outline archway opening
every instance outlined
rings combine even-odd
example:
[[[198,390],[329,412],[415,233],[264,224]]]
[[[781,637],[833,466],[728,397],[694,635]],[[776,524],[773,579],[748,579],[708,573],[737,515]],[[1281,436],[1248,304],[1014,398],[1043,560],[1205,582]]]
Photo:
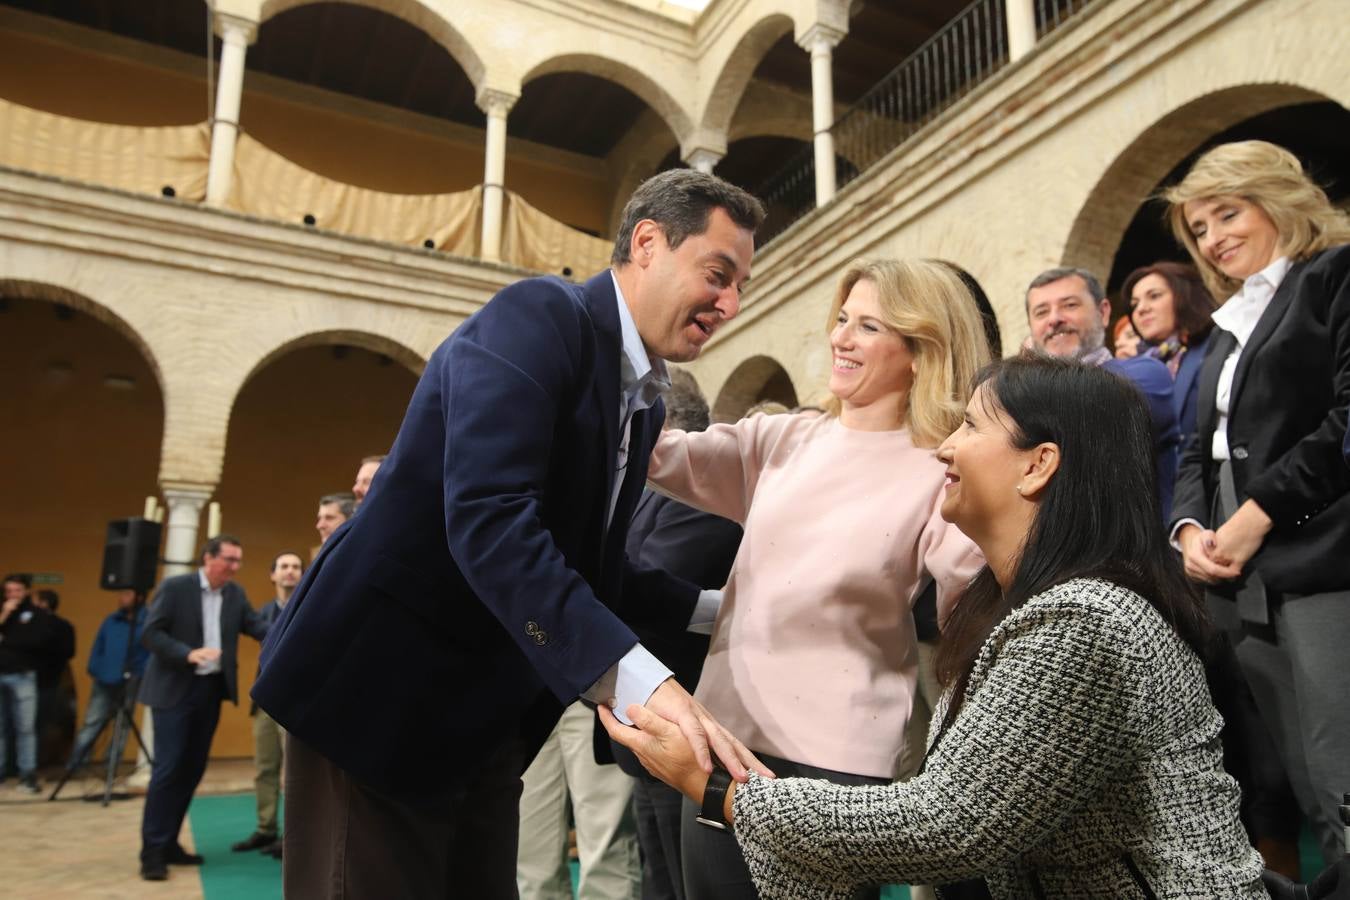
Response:
[[[796,407],[799,403],[796,391],[786,370],[775,360],[767,356],[755,356],[742,362],[727,380],[712,407],[712,421],[717,422],[734,422],[753,406],[764,401],[774,401],[790,408]]]
[[[0,281],[0,332],[6,336],[6,351],[0,357],[0,416],[5,436],[0,443],[0,468],[5,480],[5,514],[0,519],[0,570],[33,574],[36,588],[56,591],[59,596],[58,614],[74,626],[77,644],[69,668],[80,712],[87,706],[91,682],[84,666],[101,622],[116,606],[115,595],[100,589],[99,579],[108,521],[142,514],[146,495],[156,494],[164,421],[164,401],[154,366],[123,328],[109,323],[115,318],[89,299],[49,285]],[[70,752],[75,721],[57,691],[42,706],[46,724],[40,724],[40,764],[64,763]]]
[[[222,476],[213,499],[221,504],[223,531],[242,538],[246,560],[237,578],[257,608],[275,595],[268,576],[271,560],[282,550],[299,553],[308,566],[320,542],[314,526],[320,496],[350,490],[361,458],[389,451],[417,380],[412,371],[389,355],[385,340],[344,334],[344,343],[315,343],[315,337],[286,346],[258,366],[241,389],[231,411]],[[217,757],[249,756],[252,752],[251,728],[246,706],[225,706],[211,754]],[[244,639],[239,646],[240,690],[246,694],[257,668],[258,644]]]

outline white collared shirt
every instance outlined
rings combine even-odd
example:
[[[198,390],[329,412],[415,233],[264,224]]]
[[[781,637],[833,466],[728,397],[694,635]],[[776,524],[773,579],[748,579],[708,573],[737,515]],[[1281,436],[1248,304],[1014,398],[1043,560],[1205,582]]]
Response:
[[[1291,266],[1290,259],[1282,256],[1257,273],[1247,278],[1238,292],[1213,313],[1212,318],[1216,326],[1234,335],[1238,345],[1225,360],[1219,376],[1215,400],[1218,419],[1211,446],[1212,460],[1221,461],[1230,459],[1227,433],[1229,414],[1233,401],[1232,390],[1236,368],[1248,341]]]
[[[199,581],[202,593],[203,647],[221,650],[222,646],[220,619],[223,600],[221,590],[211,588],[203,569],[199,569]],[[197,664],[195,671],[196,675],[207,675],[221,672],[221,658],[214,659]]]

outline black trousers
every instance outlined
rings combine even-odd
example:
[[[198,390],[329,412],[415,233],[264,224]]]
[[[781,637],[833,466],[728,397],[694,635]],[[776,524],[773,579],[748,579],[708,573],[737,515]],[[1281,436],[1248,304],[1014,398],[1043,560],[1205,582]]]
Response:
[[[634,778],[633,803],[640,847],[642,852],[642,900],[685,900],[681,847],[681,824],[683,796],[677,791],[645,774]]]
[[[467,773],[462,791],[435,806],[414,806],[374,791],[289,733],[285,750],[285,815],[283,869],[284,896],[291,900],[311,898],[433,900],[517,900],[516,865],[521,774],[528,763],[523,744],[515,741],[496,750],[475,773]]]
[[[690,800],[684,799],[682,809],[681,836],[685,894],[688,900],[758,900],[759,896],[734,834],[717,830],[695,822],[699,811]],[[780,759],[755,750],[757,757],[780,777],[802,777],[826,780],[832,783],[849,786],[889,784],[891,780],[828,770]],[[862,888],[854,894],[853,900],[879,900],[880,886]]]
[[[194,792],[204,774],[212,740],[218,723],[221,703],[226,693],[223,675],[194,676],[187,696],[175,706],[152,709],[154,732],[154,761],[143,814],[142,831],[142,858],[148,852],[165,850],[175,844]]]

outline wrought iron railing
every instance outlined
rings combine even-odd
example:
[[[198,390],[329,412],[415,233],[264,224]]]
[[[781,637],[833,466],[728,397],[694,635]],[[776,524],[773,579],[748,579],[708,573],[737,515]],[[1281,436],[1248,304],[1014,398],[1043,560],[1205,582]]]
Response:
[[[836,120],[831,129],[836,157],[836,184],[840,188],[881,159],[1006,64],[1008,59],[1005,0],[977,0],[939,30]],[[757,234],[764,244],[815,207],[815,166],[813,146],[807,145],[755,190],[770,214]],[[1045,36],[1094,0],[1035,0],[1038,35]]]

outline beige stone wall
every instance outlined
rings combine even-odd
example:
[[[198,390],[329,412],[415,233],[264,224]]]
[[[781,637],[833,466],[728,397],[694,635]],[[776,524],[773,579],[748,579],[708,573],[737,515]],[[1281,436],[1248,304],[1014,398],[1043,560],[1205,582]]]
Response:
[[[765,354],[783,364],[801,396],[807,397],[822,384],[830,362],[821,322],[837,272],[856,256],[934,256],[960,263],[981,282],[997,311],[1006,353],[1014,351],[1026,335],[1023,287],[1038,271],[1064,263],[1087,266],[1106,275],[1125,227],[1154,184],[1203,141],[1232,124],[1280,105],[1326,98],[1350,106],[1350,56],[1325,50],[1350,40],[1350,19],[1341,0],[1109,0],[1097,4],[1023,60],[1002,71],[943,117],[842,191],[833,204],[813,213],[759,254],[744,311],[691,368],[710,397],[716,398],[743,360]]]

